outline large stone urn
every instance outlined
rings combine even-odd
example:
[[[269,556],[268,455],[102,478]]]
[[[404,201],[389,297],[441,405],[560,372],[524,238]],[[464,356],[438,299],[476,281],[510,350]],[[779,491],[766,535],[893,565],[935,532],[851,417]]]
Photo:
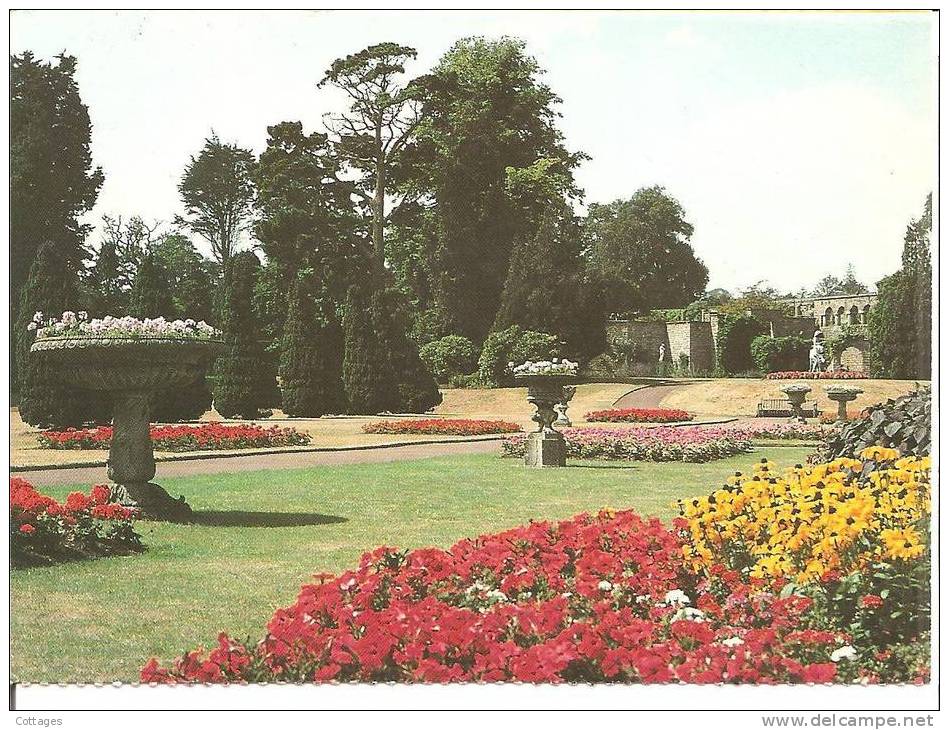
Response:
[[[538,468],[549,467],[562,467],[566,465],[566,443],[563,435],[554,428],[554,423],[559,416],[555,406],[562,403],[565,397],[564,387],[575,382],[575,375],[515,375],[515,382],[521,386],[526,386],[528,390],[527,399],[537,409],[532,419],[538,426],[538,430],[529,434],[526,440],[524,460],[526,466]]]
[[[802,384],[793,384],[781,388],[781,391],[787,395],[792,411],[792,420],[796,420],[802,423],[807,422],[803,412],[803,406],[806,396],[811,390],[810,386]]]
[[[44,359],[63,380],[76,387],[109,392],[113,406],[113,431],[107,465],[108,478],[113,484],[113,499],[141,510],[144,517],[172,520],[187,520],[193,513],[182,497],[174,499],[160,485],[150,482],[157,472],[149,430],[150,422],[149,402],[152,394],[159,390],[193,383],[206,371],[213,357],[222,347],[222,342],[199,339],[127,338],[79,336],[75,337],[48,337],[36,340],[31,347],[32,356]]]

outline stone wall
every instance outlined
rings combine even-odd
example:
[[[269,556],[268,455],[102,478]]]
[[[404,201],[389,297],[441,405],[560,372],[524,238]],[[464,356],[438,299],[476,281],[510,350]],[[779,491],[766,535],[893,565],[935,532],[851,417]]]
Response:
[[[607,339],[613,351],[630,366],[635,363],[647,365],[650,373],[654,373],[659,361],[659,345],[666,345],[666,362],[670,362],[669,353],[670,349],[667,324],[663,322],[616,320],[607,323]]]
[[[672,365],[680,365],[682,355],[688,358],[692,373],[709,372],[714,368],[715,355],[711,324],[707,322],[682,321],[667,323],[667,331]]]

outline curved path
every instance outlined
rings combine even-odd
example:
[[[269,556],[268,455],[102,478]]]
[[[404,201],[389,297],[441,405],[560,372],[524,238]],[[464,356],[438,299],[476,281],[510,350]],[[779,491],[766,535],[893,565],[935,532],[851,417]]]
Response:
[[[670,385],[648,385],[630,392],[622,396],[613,404],[613,408],[656,408],[660,406],[661,401],[673,391],[684,386],[681,384],[674,384]]]
[[[294,469],[362,463],[377,463],[466,454],[499,453],[499,439],[420,444],[389,447],[267,454],[159,462],[157,466],[157,479],[195,475],[283,469]],[[38,487],[51,485],[104,483],[107,479],[104,465],[16,472],[16,476],[25,479]]]

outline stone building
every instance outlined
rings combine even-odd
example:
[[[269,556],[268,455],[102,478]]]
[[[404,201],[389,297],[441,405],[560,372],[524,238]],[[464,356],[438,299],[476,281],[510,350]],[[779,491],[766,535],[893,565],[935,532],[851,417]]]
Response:
[[[722,315],[713,309],[701,312],[701,319],[696,321],[674,321],[612,320],[607,324],[607,336],[615,353],[623,353],[626,368],[633,374],[652,375],[658,373],[660,353],[666,370],[680,373],[707,374],[714,370],[717,359],[718,333]],[[877,294],[800,298],[784,301],[785,309],[754,309],[746,312],[765,324],[771,337],[799,335],[809,338],[820,328],[827,341],[845,337],[838,362],[832,363],[849,370],[863,371],[867,369],[865,354],[869,344],[866,325],[868,313],[876,304]]]

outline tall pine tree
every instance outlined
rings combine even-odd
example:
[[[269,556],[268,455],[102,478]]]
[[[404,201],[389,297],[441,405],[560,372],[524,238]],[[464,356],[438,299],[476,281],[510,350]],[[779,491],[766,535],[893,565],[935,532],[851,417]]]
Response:
[[[216,362],[213,393],[215,410],[226,418],[242,417],[246,419],[256,418],[260,410],[275,404],[276,378],[260,338],[260,329],[253,303],[253,292],[261,265],[255,253],[243,250],[232,257],[230,275],[224,297],[224,318],[221,323],[226,349]]]

